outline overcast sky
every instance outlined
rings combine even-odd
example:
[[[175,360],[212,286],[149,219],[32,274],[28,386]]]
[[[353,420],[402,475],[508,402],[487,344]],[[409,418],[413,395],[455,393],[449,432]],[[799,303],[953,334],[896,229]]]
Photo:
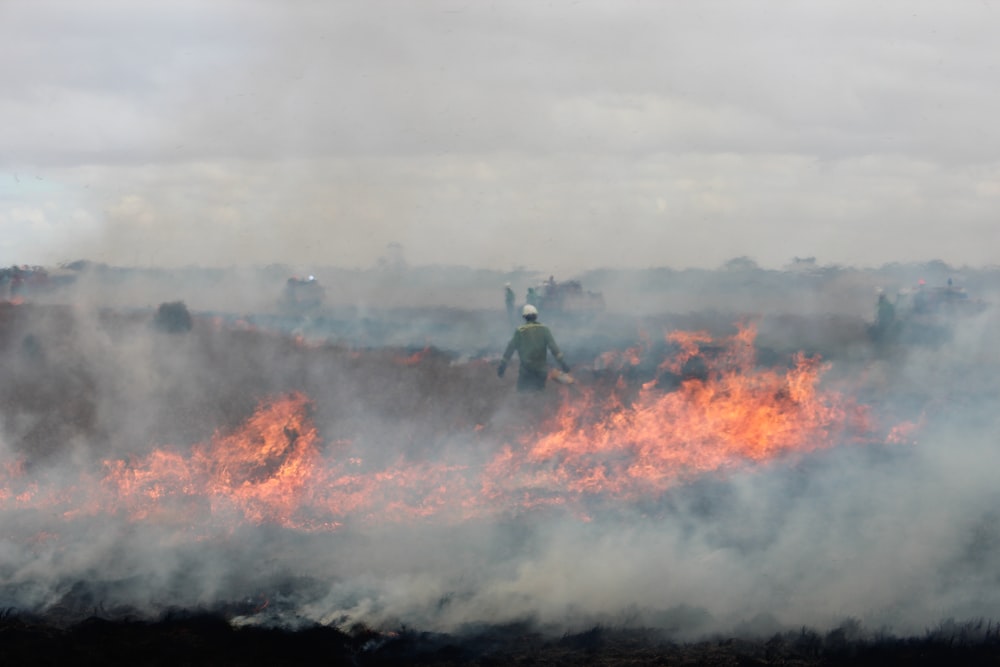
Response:
[[[520,266],[563,274],[599,267],[712,267],[744,254],[773,269],[810,255],[823,264],[875,266],[888,262],[939,259],[958,266],[996,265],[1000,187],[1000,1],[738,1],[512,0],[332,1],[236,0],[0,0],[0,265],[91,259],[127,265],[268,264],[371,266],[395,243],[411,265],[456,264],[504,269]]]

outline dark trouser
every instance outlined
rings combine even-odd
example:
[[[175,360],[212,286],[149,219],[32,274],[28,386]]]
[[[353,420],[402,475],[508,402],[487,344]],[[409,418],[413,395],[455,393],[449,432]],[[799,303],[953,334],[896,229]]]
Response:
[[[535,391],[544,391],[547,377],[547,372],[538,373],[522,366],[519,369],[517,384],[517,389],[520,392]]]

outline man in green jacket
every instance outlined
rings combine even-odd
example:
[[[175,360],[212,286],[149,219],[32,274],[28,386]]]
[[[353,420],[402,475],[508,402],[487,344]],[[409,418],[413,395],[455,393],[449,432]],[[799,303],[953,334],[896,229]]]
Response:
[[[540,391],[544,390],[548,373],[547,360],[547,352],[550,350],[562,370],[567,373],[570,368],[565,361],[548,327],[536,321],[539,313],[534,305],[526,304],[521,313],[526,322],[517,329],[507,346],[497,370],[498,377],[503,377],[508,363],[516,350],[520,359],[517,387],[518,391]]]

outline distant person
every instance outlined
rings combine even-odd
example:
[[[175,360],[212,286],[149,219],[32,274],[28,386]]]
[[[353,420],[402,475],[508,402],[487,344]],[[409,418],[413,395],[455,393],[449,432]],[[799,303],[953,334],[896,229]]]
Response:
[[[508,320],[508,322],[512,328],[517,326],[515,318],[515,294],[511,287],[511,283],[507,282],[505,285],[505,302]]]
[[[526,304],[534,306],[537,310],[538,304],[538,295],[534,287],[528,287],[526,295]]]
[[[10,281],[10,298],[16,298],[21,297],[25,290],[25,274],[24,270],[17,266],[13,266]]]
[[[895,322],[896,312],[895,306],[889,300],[883,291],[879,290],[876,311],[876,335],[880,338],[886,337],[892,329]]]
[[[548,374],[547,353],[550,351],[562,370],[568,373],[570,369],[556,343],[548,327],[537,321],[538,312],[534,305],[526,304],[521,312],[526,323],[517,328],[507,346],[497,370],[498,377],[503,377],[508,363],[516,350],[519,357],[519,368],[517,388],[519,392],[544,390]]]

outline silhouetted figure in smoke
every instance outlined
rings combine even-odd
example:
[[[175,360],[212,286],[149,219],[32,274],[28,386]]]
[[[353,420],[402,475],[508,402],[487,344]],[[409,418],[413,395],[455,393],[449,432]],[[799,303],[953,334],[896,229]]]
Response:
[[[547,326],[537,322],[538,311],[532,304],[526,304],[521,313],[526,322],[517,329],[507,346],[497,370],[498,377],[503,377],[508,363],[516,350],[519,357],[519,371],[517,385],[518,391],[540,391],[544,390],[548,374],[547,355],[550,350],[563,371],[568,373],[570,369]]]
[[[879,288],[876,306],[875,323],[870,329],[872,340],[879,344],[890,343],[898,341],[901,327],[901,322],[897,316],[897,307],[895,303],[891,302],[881,288]]]
[[[537,291],[532,287],[528,287],[526,294],[526,304],[531,305],[537,308],[539,299]]]
[[[512,328],[516,328],[515,313],[515,294],[511,287],[511,283],[505,283],[505,303],[507,314],[508,322]]]
[[[17,298],[23,296],[25,289],[25,272],[19,266],[13,266],[11,270],[10,287],[10,298]]]
[[[883,333],[887,332],[895,321],[895,306],[889,300],[884,293],[880,292],[878,296],[876,318],[876,325],[878,330]]]

